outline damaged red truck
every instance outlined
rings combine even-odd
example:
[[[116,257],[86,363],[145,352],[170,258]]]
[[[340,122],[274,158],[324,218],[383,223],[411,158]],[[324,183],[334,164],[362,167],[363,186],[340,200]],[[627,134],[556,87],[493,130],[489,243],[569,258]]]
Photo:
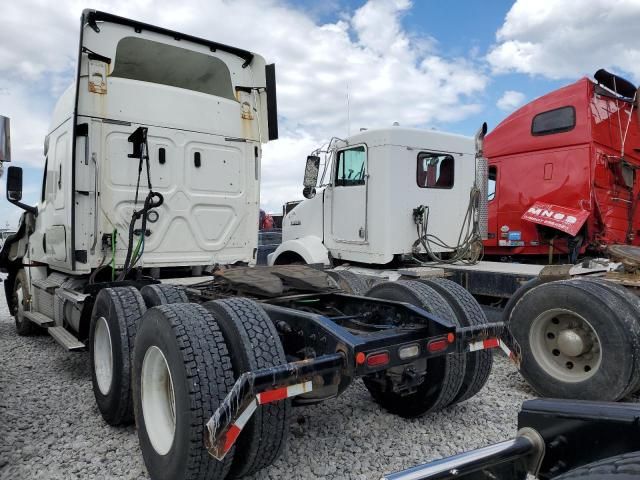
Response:
[[[640,245],[640,212],[636,206],[640,192],[640,179],[636,172],[640,165],[640,121],[632,103],[637,88],[623,79],[600,69],[595,76],[597,83],[585,78],[534,100],[516,111],[499,124],[485,139],[485,154],[489,160],[489,239],[485,241],[485,254],[531,263],[562,262],[574,263],[579,255],[601,256],[607,246],[615,244]]]

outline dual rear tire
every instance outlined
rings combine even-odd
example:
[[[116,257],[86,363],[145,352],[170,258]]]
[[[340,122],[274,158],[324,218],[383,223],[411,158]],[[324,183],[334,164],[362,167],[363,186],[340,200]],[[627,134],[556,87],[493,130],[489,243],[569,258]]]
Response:
[[[521,374],[540,395],[574,399],[617,401],[640,388],[640,325],[638,317],[640,310],[640,300],[627,289],[606,280],[582,278],[534,284],[527,290],[519,294],[506,319],[512,334],[522,349]]]
[[[137,329],[146,310],[154,306],[176,303],[184,303],[188,301],[183,289],[173,285],[146,285],[139,291],[133,287],[124,287],[106,288],[100,291],[94,304],[89,334],[89,343],[93,390],[99,410],[107,423],[114,426],[133,423],[134,417],[131,390],[133,352]]]
[[[142,319],[136,340],[133,362],[133,391],[135,414],[139,442],[145,463],[151,477],[155,479],[223,479],[231,468],[234,453],[233,448],[222,462],[210,456],[204,447],[205,424],[232,387],[234,382],[231,358],[220,329],[214,317],[199,304],[172,304],[158,306],[148,310]]]
[[[240,375],[245,372],[286,363],[284,351],[274,325],[261,307],[251,300],[239,298],[209,302],[201,306],[187,303],[183,289],[168,285],[144,286],[140,292],[132,287],[106,288],[99,293],[95,302],[90,330],[90,342],[93,389],[99,409],[105,421],[111,425],[130,424],[135,417],[143,458],[152,478],[218,479],[239,477],[253,473],[273,463],[285,447],[291,405],[289,400],[259,407],[243,430],[236,444],[223,461],[214,460],[204,448],[205,425]]]
[[[396,393],[378,378],[364,377],[363,381],[375,401],[390,412],[406,418],[418,417],[441,409],[470,398],[479,392],[486,382],[491,371],[492,359],[490,352],[474,352],[465,354],[451,354],[428,359],[424,381],[411,393]],[[366,296],[409,303],[453,324],[457,327],[485,323],[486,319],[480,307],[470,294],[453,282],[443,279],[424,281],[402,281],[381,283],[370,289]]]
[[[116,426],[133,423],[133,407],[131,393],[132,356],[137,329],[146,307],[139,291],[132,287],[118,287],[116,288],[106,288],[100,291],[96,298],[93,309],[89,335],[89,344],[93,391],[101,415],[108,424]]]

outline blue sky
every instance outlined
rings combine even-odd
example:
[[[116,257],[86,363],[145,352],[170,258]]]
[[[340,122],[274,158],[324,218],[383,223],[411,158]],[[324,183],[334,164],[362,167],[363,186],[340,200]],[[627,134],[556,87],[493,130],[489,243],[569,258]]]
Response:
[[[281,139],[265,146],[263,162],[262,203],[268,210],[277,211],[284,201],[299,198],[305,154],[334,135],[346,134],[346,91],[350,90],[351,128],[383,126],[397,121],[406,126],[430,128],[472,135],[484,120],[492,128],[520,105],[605,66],[636,82],[640,81],[640,51],[637,40],[637,27],[640,23],[640,0],[528,0],[483,2],[467,0],[441,2],[434,0],[328,0],[321,2],[306,0],[185,0],[179,4],[168,0],[95,0],[92,7],[255,51],[277,64]],[[42,143],[56,98],[71,80],[74,68],[81,5],[75,0],[62,0],[49,5],[35,0],[3,3],[0,9],[4,27],[0,30],[0,114],[11,116],[14,163],[25,167],[25,200],[35,203],[42,176]],[[15,224],[20,212],[3,201],[0,205],[0,225]],[[323,102],[315,101],[321,93]]]

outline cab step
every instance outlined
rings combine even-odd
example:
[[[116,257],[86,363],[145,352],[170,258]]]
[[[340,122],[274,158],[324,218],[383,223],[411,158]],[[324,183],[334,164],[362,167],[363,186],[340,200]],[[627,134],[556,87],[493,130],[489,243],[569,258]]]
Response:
[[[53,325],[54,321],[49,317],[40,312],[28,311],[24,311],[24,317],[41,327],[46,327],[50,325]]]
[[[69,351],[77,351],[85,349],[85,344],[81,342],[70,332],[63,327],[59,326],[54,327],[49,327],[47,330],[52,337],[61,345]]]

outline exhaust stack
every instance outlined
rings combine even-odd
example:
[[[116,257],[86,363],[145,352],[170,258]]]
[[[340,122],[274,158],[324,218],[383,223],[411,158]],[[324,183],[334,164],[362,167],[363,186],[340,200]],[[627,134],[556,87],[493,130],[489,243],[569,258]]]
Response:
[[[483,141],[487,131],[487,125],[485,121],[475,135],[476,163],[476,186],[479,190],[479,195],[477,208],[478,216],[477,220],[478,224],[478,232],[482,240],[488,239],[488,160],[484,157],[483,150]]]

